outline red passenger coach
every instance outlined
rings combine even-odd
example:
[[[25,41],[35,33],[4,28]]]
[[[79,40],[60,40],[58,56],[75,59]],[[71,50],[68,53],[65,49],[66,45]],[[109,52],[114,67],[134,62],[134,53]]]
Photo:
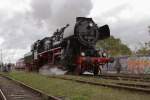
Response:
[[[25,68],[24,58],[20,58],[22,59],[19,59],[16,63],[15,69],[20,70],[24,70]]]

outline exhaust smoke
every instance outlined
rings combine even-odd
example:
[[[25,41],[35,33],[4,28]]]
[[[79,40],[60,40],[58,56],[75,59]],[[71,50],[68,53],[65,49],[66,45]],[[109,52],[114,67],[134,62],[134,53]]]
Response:
[[[39,70],[39,73],[43,75],[63,75],[68,71],[65,71],[61,69],[60,69],[57,67],[51,67],[47,65],[42,66]]]

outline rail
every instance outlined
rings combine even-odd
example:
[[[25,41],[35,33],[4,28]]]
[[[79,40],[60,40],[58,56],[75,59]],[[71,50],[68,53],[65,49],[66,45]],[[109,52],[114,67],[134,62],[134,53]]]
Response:
[[[47,94],[39,90],[31,87],[31,86],[29,86],[19,81],[4,75],[0,74],[1,77],[3,77],[15,83],[15,84],[20,86],[32,92],[33,93],[40,95],[40,97],[44,98],[44,100],[63,100],[60,98]],[[5,97],[5,99],[2,99],[2,100],[7,100],[4,94],[1,90],[1,97],[4,98]],[[2,95],[3,94],[3,95]],[[0,99],[1,100],[1,99]]]
[[[7,100],[7,99],[2,90],[1,88],[0,90],[0,100]]]
[[[137,91],[139,92],[150,93],[150,87],[149,89],[150,85],[143,85],[145,84],[141,85],[135,84],[122,83],[114,82],[110,83],[106,82],[107,83],[95,82],[90,80],[86,80],[78,79],[70,78],[63,76],[64,77],[56,76],[49,76],[50,78],[54,78],[66,80],[73,81],[81,83],[93,85],[102,86],[113,88],[122,89],[127,90],[134,91],[138,92]]]

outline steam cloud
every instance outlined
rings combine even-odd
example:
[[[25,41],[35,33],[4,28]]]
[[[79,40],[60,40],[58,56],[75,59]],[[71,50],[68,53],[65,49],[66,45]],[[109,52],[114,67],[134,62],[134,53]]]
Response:
[[[42,66],[39,70],[39,73],[43,75],[63,75],[68,71],[65,71],[56,67],[50,67],[47,65]]]
[[[9,59],[10,57],[13,62],[17,59],[23,56],[25,52],[29,51],[29,49],[32,43],[38,39],[41,39],[46,36],[50,36],[50,32],[52,34],[56,29],[65,25],[65,24],[72,23],[78,15],[79,16],[87,16],[92,8],[92,4],[90,0],[70,0],[68,3],[68,0],[31,0],[31,1],[28,6],[29,6],[30,9],[27,9],[23,12],[14,12],[12,16],[10,18],[6,18],[5,15],[6,15],[5,12],[1,13],[0,14],[1,16],[2,14],[0,21],[3,23],[0,23],[1,27],[0,32],[0,45],[5,51],[5,61]],[[16,50],[17,48],[17,52]],[[11,58],[10,56],[11,54]]]
[[[68,3],[68,0],[45,0],[44,2],[41,0],[32,0],[31,6],[32,6],[33,15],[38,21],[47,23],[48,25],[48,27],[52,27],[54,28],[59,27],[63,25],[68,23],[72,23],[78,15],[79,16],[87,16],[90,12],[90,11],[92,8],[92,4],[90,0],[70,0]]]

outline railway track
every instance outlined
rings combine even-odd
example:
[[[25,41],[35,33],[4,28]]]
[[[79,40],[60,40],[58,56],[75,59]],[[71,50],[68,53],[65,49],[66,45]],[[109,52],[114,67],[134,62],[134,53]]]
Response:
[[[102,74],[98,76],[105,77],[109,77],[113,78],[118,77],[132,79],[139,79],[150,80],[150,75],[146,74],[148,75],[141,74],[137,75],[139,74],[135,75],[137,74]]]
[[[34,89],[22,83],[8,77],[4,76],[1,76],[0,74],[0,89],[1,91],[0,96],[0,100],[63,100],[57,97],[51,96],[44,93],[43,92],[36,89]]]
[[[143,73],[140,77],[140,75],[135,75],[131,74],[127,75],[129,74],[103,74],[94,76],[96,78],[110,79],[115,80],[120,80],[133,81],[146,82],[150,82],[150,75],[143,75]],[[94,75],[88,74],[84,74],[81,76],[93,77],[93,76]]]
[[[81,78],[71,78],[64,76],[48,76],[51,78],[56,78],[60,79],[73,81],[81,83],[93,85],[102,86],[109,87],[113,88],[122,89],[133,91],[139,92],[150,93],[150,84],[149,83],[143,84],[132,83],[122,82],[117,82],[119,81],[113,82],[115,81],[111,82],[101,82],[93,81],[90,79],[89,81],[88,78],[86,80]]]
[[[1,89],[0,90],[0,100],[7,100],[6,97]]]

